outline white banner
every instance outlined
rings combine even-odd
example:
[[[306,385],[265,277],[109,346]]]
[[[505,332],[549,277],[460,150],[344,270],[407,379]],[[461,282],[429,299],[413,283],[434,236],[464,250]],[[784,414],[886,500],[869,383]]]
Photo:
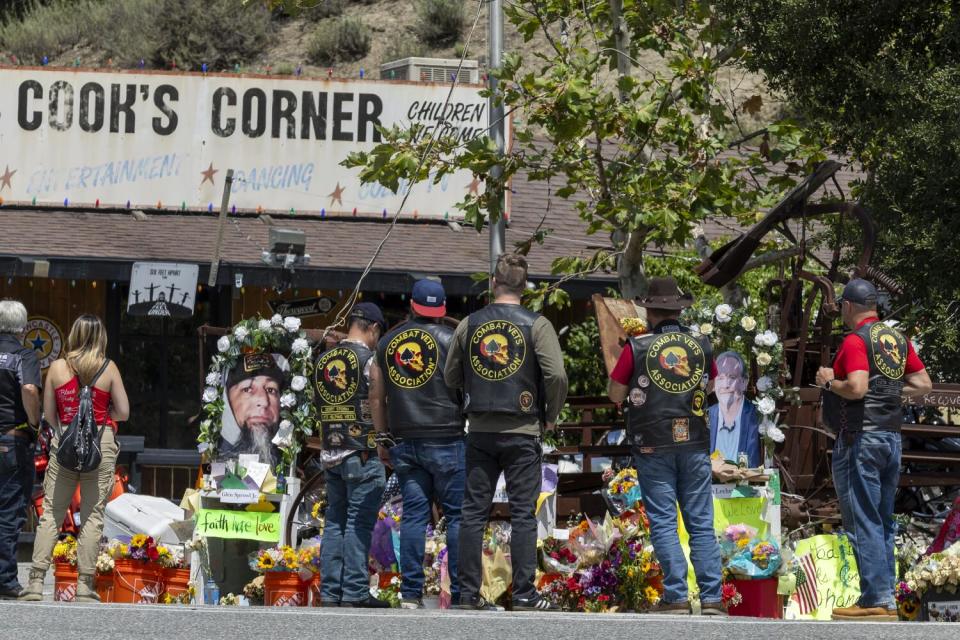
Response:
[[[448,85],[361,80],[327,80],[211,74],[0,67],[0,146],[3,150],[0,197],[11,202],[200,210],[217,210],[220,204],[227,168],[235,171],[231,202],[238,209],[384,217],[395,213],[407,187],[396,194],[379,185],[360,185],[359,172],[339,166],[350,152],[372,148],[381,138],[375,127],[422,123],[428,136],[435,127],[449,89]],[[454,207],[468,192],[481,188],[468,172],[458,172],[437,184],[415,184],[402,213],[427,218],[459,217]],[[463,141],[485,133],[488,122],[487,103],[476,86],[458,86],[445,110],[447,123]]]

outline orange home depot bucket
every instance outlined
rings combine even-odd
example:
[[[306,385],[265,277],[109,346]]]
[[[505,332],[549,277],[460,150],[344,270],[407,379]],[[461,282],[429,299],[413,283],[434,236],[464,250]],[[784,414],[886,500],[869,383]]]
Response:
[[[54,600],[58,602],[73,602],[75,598],[77,588],[78,572],[76,567],[68,563],[62,562],[56,562],[54,565],[54,576],[55,580],[54,589]]]
[[[114,602],[114,575],[112,572],[105,574],[97,573],[95,579],[95,585],[96,591],[103,603]]]
[[[190,573],[190,568],[163,568],[164,595],[174,599],[179,599],[189,591]]]
[[[308,598],[308,583],[301,580],[298,572],[282,571],[271,571],[264,574],[264,605],[269,606],[307,606]]]
[[[321,607],[321,577],[319,573],[313,573],[308,583],[309,599],[309,605],[313,607]]]
[[[157,603],[163,590],[163,578],[160,567],[156,565],[127,559],[119,559],[115,561],[114,580],[114,602],[121,603]]]

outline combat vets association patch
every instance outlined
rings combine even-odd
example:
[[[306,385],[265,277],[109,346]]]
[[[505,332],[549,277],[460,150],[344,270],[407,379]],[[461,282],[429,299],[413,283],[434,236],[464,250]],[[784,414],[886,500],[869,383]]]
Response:
[[[870,327],[870,336],[871,348],[874,364],[881,373],[888,378],[895,380],[899,379],[905,374],[906,359],[908,348],[906,341],[901,335],[880,322],[875,322]]]
[[[690,439],[689,422],[689,418],[675,418],[672,422],[672,431],[673,441],[676,443],[688,442]]]
[[[704,414],[704,409],[706,398],[706,394],[702,391],[695,391],[692,401],[692,413],[701,418]]]
[[[690,335],[679,332],[661,334],[649,346],[645,360],[647,374],[655,386],[670,394],[682,394],[687,393],[697,387],[705,375],[706,358],[701,344]]]
[[[525,359],[527,346],[523,333],[514,323],[498,320],[481,324],[470,337],[470,365],[475,374],[488,381],[499,381],[508,378],[520,369]]]
[[[438,369],[439,352],[437,344],[432,335],[421,329],[410,329],[401,332],[391,339],[385,349],[385,359],[388,379],[396,386],[407,389],[413,389],[423,386],[435,375]]]
[[[315,386],[318,394],[322,400],[331,405],[343,404],[350,400],[357,391],[360,373],[359,368],[359,359],[353,351],[344,347],[335,347],[321,355],[317,362],[315,376]]]
[[[529,413],[533,408],[534,403],[534,399],[533,394],[529,391],[522,391],[519,396],[519,404],[522,411]]]

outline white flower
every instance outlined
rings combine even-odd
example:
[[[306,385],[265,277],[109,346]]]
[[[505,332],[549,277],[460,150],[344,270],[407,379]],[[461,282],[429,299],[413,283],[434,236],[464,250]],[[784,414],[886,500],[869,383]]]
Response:
[[[197,448],[198,452],[202,454],[202,453],[206,452],[209,448],[209,443],[203,442],[199,443],[198,442]]]
[[[768,376],[762,376],[757,380],[756,385],[758,392],[764,393],[768,391],[773,387],[773,383],[772,379]]]
[[[768,396],[764,396],[757,401],[756,405],[761,414],[765,415],[769,415],[775,412],[776,406],[774,399]]]
[[[309,353],[310,349],[309,344],[307,340],[303,338],[298,338],[293,341],[291,348],[292,353],[297,354],[304,354]]]
[[[200,425],[202,429],[209,429],[212,424],[212,420],[206,419],[202,421]]]
[[[293,333],[299,331],[301,324],[300,318],[291,316],[283,319],[283,325],[285,329],[289,332]]]
[[[776,443],[780,443],[784,441],[785,435],[783,431],[778,427],[774,425],[770,425],[766,430],[765,436],[771,440]]]
[[[206,377],[205,381],[208,386],[214,386],[218,384],[220,380],[219,374],[215,372],[210,372]]]
[[[229,350],[231,345],[230,340],[228,336],[222,336],[217,343],[217,347],[219,352],[224,353]]]
[[[289,447],[293,441],[293,423],[288,420],[281,420],[278,430],[271,442],[278,447]]]
[[[261,319],[258,323],[258,328],[262,331],[266,331],[270,330],[272,326],[270,321],[266,319]]]
[[[714,328],[712,324],[708,323],[705,323],[700,326],[700,333],[704,335],[711,335]]]
[[[768,330],[763,332],[765,346],[771,347],[775,346],[778,342],[778,337],[776,333],[770,330]]]
[[[731,306],[727,304],[721,304],[716,307],[714,312],[717,322],[724,324],[730,321],[732,317],[733,310]]]
[[[692,334],[696,336],[701,335],[700,325],[694,324],[689,327]]]
[[[705,308],[701,310],[700,314],[701,318],[706,319],[710,319],[708,318],[712,317],[712,313],[710,309],[706,308]]]
[[[296,396],[292,393],[287,392],[283,394],[280,399],[280,405],[285,408],[289,408],[295,406],[296,402]]]
[[[249,335],[249,331],[243,326],[239,326],[235,328],[233,333],[237,340],[242,341]]]
[[[762,352],[758,354],[756,359],[759,366],[764,367],[768,366],[772,361],[771,355],[765,352]]]
[[[746,331],[752,331],[756,328],[757,324],[756,320],[751,316],[747,315],[742,318],[740,322],[741,327]]]
[[[739,343],[740,342],[742,341],[742,337],[738,335],[734,337],[734,341]]]
[[[202,396],[203,403],[209,403],[214,402],[217,398],[217,390],[211,386],[206,388],[205,389]]]
[[[276,325],[274,326],[279,326],[283,324],[283,319],[281,315],[280,314],[276,314],[272,316],[270,320],[271,324]]]
[[[291,389],[298,392],[303,390],[306,386],[308,382],[307,378],[303,376],[297,375],[292,378],[290,385]]]

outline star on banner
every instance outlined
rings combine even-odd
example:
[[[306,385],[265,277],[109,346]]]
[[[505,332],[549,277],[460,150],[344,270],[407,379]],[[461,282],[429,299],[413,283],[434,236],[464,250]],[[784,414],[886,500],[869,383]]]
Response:
[[[216,174],[219,170],[214,169],[211,162],[207,170],[202,171],[200,174],[204,176],[201,182],[201,186],[205,182],[209,180],[210,184],[215,184],[213,179],[215,172]]]
[[[479,188],[481,183],[480,179],[475,177],[471,183],[467,187],[469,192],[475,195],[479,195]]]
[[[336,189],[327,196],[331,198],[330,203],[331,207],[335,202],[341,206],[343,205],[342,200],[342,196],[346,188],[341,187],[337,181]]]
[[[0,177],[0,191],[5,187],[9,187],[12,191],[11,179],[17,170],[10,171],[8,164],[5,168],[5,172]]]
[[[42,351],[47,341],[43,339],[39,331],[36,331],[34,339],[30,341],[35,351]]]

